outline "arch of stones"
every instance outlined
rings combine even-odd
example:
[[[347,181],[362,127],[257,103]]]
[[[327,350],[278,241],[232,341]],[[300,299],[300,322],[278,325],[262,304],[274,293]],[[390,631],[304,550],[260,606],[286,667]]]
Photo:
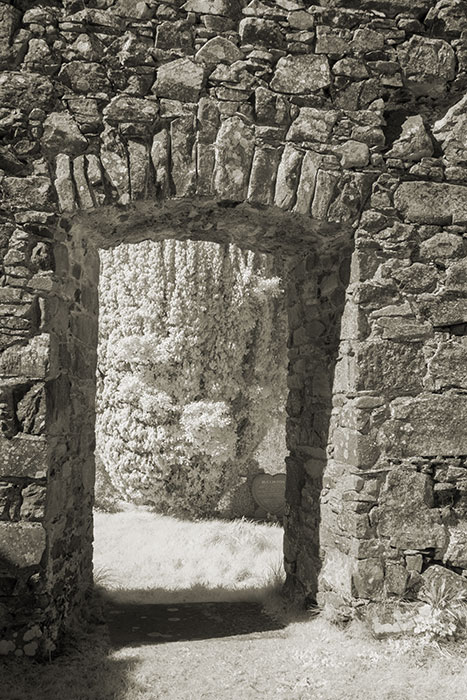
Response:
[[[467,568],[467,232],[467,3],[463,0],[316,0],[315,4],[301,0],[64,0],[0,2],[0,190],[0,601],[1,653],[36,655],[52,650],[69,620],[82,609],[91,580],[95,368],[97,335],[98,248],[141,239],[186,238],[227,242],[284,256],[288,263],[289,363],[287,507],[284,550],[288,594],[300,599],[341,600],[353,605],[416,592],[425,578],[446,577],[462,585]]]

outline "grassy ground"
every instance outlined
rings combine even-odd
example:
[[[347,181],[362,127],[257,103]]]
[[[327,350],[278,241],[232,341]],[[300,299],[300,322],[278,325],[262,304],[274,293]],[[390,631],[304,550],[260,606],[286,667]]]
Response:
[[[375,640],[360,623],[354,622],[343,631],[330,623],[325,615],[295,617],[288,613],[286,629],[245,638],[210,639],[111,649],[107,641],[105,626],[95,627],[79,640],[70,640],[66,654],[43,666],[27,661],[9,661],[0,666],[0,700],[394,700],[465,700],[467,692],[466,644],[452,643],[438,647],[415,640]],[[101,569],[100,584],[112,594],[131,598],[135,591],[149,599],[173,601],[179,596],[193,600],[207,595],[229,600],[231,596],[267,596],[269,607],[274,607],[271,590],[281,537],[280,528],[242,523],[202,523],[188,524],[135,510],[111,517],[99,513],[96,519],[96,560]],[[171,562],[180,562],[176,571],[157,560],[161,553]],[[177,592],[173,583],[175,575],[182,587]]]
[[[283,531],[279,526],[256,524],[244,520],[228,521],[219,520],[192,522],[155,514],[143,509],[134,508],[121,513],[95,513],[94,563],[98,581],[114,599],[148,603],[259,600],[282,578],[282,547]]]

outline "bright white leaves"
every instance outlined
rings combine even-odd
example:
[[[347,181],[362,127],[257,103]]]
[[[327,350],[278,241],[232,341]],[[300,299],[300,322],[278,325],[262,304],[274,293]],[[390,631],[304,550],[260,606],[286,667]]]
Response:
[[[166,241],[124,245],[103,253],[100,292],[100,328],[97,439],[98,452],[114,484],[125,497],[154,504],[160,511],[183,512],[202,515],[212,512],[223,493],[234,486],[274,419],[284,411],[286,388],[286,324],[283,297],[277,265],[272,259],[230,246],[221,247],[213,243]]]

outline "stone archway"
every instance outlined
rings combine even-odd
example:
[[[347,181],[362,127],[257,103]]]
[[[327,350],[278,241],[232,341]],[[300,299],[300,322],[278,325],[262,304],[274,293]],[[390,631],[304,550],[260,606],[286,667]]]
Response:
[[[295,596],[367,601],[415,588],[424,570],[449,569],[456,575],[466,569],[467,382],[465,370],[467,177],[465,148],[466,16],[462,1],[364,0],[356,11],[351,0],[250,2],[239,0],[189,0],[183,6],[128,0],[33,4],[16,1],[2,7],[0,130],[7,144],[0,153],[2,172],[0,327],[1,426],[0,447],[0,618],[4,631],[0,651],[33,655],[51,649],[69,617],[80,607],[90,577],[93,425],[92,396],[96,326],[97,247],[146,238],[184,237],[235,243],[260,250],[288,254],[294,274],[289,288],[290,360],[288,505],[285,552],[289,591]],[[352,245],[350,278],[345,270]]]

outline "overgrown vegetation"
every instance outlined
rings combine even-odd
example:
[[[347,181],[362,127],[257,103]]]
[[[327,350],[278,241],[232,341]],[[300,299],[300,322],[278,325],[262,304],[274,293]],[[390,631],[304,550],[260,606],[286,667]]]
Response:
[[[100,326],[97,449],[102,465],[117,492],[127,500],[153,505],[159,512],[201,516],[213,514],[222,495],[236,485],[247,472],[260,443],[276,421],[284,421],[286,385],[286,320],[278,264],[273,258],[243,251],[236,247],[197,242],[166,241],[124,245],[103,253],[100,293]]]

